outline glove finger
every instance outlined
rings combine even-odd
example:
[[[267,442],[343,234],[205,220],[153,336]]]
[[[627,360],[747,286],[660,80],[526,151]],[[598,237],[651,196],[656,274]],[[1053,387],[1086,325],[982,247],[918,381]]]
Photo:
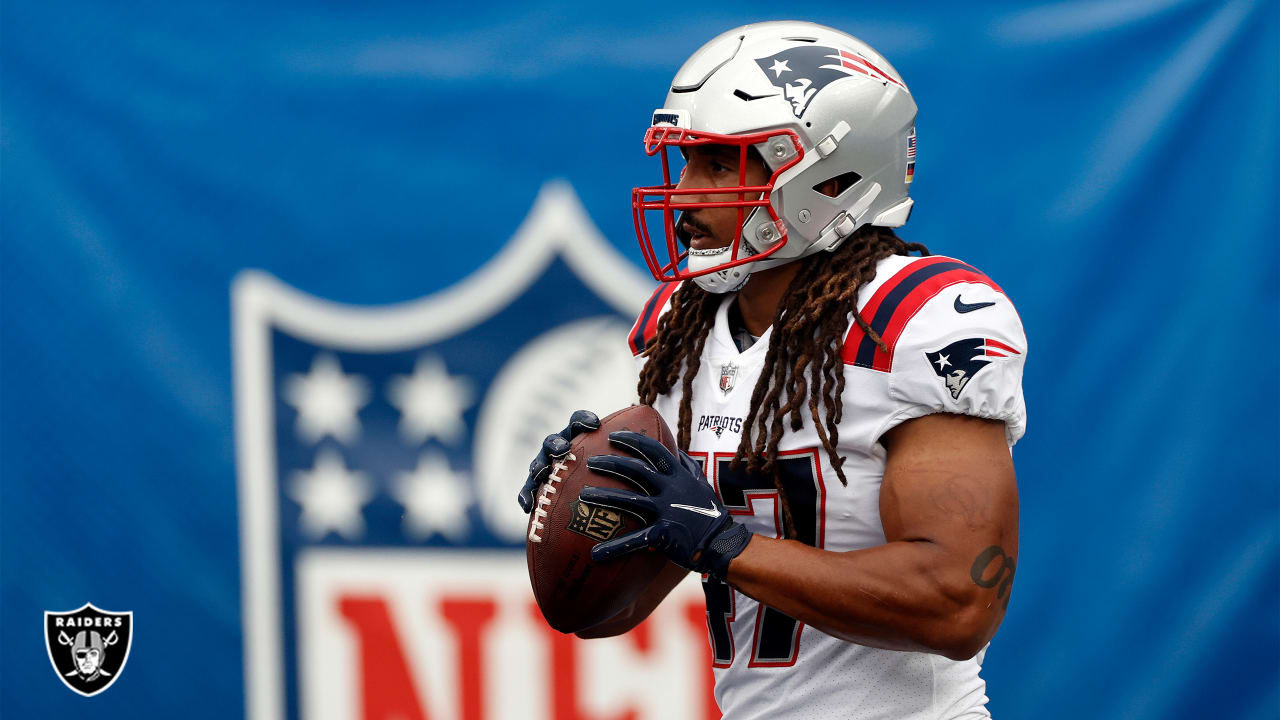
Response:
[[[539,452],[530,463],[528,469],[528,479],[532,480],[540,476],[549,466],[545,453]]]
[[[644,528],[614,539],[596,544],[592,549],[591,555],[593,562],[603,562],[635,552],[648,547],[648,528]]]
[[[578,435],[587,432],[598,430],[601,425],[600,420],[596,414],[587,410],[576,410],[571,416],[568,426],[562,431],[561,436],[568,440],[571,440]]]
[[[597,505],[601,505],[640,514],[645,517],[653,517],[656,513],[657,508],[656,504],[651,498],[631,491],[602,487],[586,486],[579,492],[579,501]]]
[[[697,477],[705,477],[706,473],[702,463],[690,456],[682,450],[679,453],[679,461],[689,473]]]
[[[611,455],[595,455],[587,458],[587,466],[589,470],[623,479],[633,483],[650,495],[656,494],[657,483],[655,481],[656,475],[650,466],[643,461],[634,458]]]
[[[561,459],[569,453],[571,446],[570,441],[558,433],[553,433],[545,437],[543,441],[540,454],[545,456],[549,459]]]
[[[569,432],[570,427],[561,433],[555,433],[547,435],[542,442],[539,452],[529,464],[527,479],[518,496],[518,501],[523,510],[527,513],[531,512],[537,488],[545,481],[550,473],[552,462],[563,458],[569,454],[572,445],[563,435]]]
[[[518,495],[518,501],[523,511],[527,514],[532,511],[534,502],[533,497],[538,485],[531,476],[525,483]]]
[[[630,431],[616,431],[609,434],[609,440],[611,444],[643,459],[661,474],[669,474],[674,470],[678,461],[676,457],[660,442],[642,434]]]
[[[537,492],[539,486],[545,481],[551,467],[545,460],[541,452],[530,464],[527,478],[518,495],[518,502],[526,514],[532,511],[534,496]]]

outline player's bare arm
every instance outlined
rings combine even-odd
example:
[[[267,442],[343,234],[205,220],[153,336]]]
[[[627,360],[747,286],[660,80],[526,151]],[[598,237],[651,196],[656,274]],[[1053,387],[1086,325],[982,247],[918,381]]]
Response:
[[[887,543],[882,546],[839,553],[821,550],[793,541],[756,536],[729,566],[728,581],[746,594],[827,633],[860,644],[888,649],[931,652],[955,659],[971,658],[990,640],[999,625],[1009,601],[1017,555],[1018,506],[1014,467],[1006,444],[1004,423],[939,413],[903,423],[885,436],[888,457],[880,499],[880,512]]]
[[[601,568],[660,552],[673,566],[637,590],[611,592],[628,600],[594,616],[579,636],[600,637],[625,632],[642,622],[686,571],[701,574],[717,702],[725,716],[789,718],[988,717],[980,653],[997,630],[1010,599],[1017,557],[1018,499],[1010,451],[1027,429],[1021,379],[1028,346],[1020,317],[1002,288],[975,267],[897,235],[914,208],[916,103],[902,78],[883,56],[857,38],[812,23],[778,22],[737,27],[705,44],[682,66],[644,136],[644,151],[661,164],[661,182],[632,188],[633,217],[642,254],[659,286],[638,314],[627,341],[638,367],[638,400],[665,421],[662,443],[621,426],[600,427],[575,485],[579,507],[635,521],[591,546],[590,560]]]

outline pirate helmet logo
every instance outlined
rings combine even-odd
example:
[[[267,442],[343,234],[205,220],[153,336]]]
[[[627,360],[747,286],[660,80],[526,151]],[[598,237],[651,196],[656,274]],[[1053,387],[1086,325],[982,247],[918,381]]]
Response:
[[[87,681],[94,681],[104,676],[102,665],[105,649],[108,644],[113,645],[118,642],[118,635],[113,631],[105,641],[98,631],[87,631],[81,630],[76,635],[72,645],[72,651],[76,667],[76,673]],[[64,632],[60,637],[65,638]]]
[[[131,646],[132,624],[132,612],[113,612],[101,610],[87,603],[77,610],[66,612],[45,612],[46,648],[53,668],[65,685],[74,692],[87,697],[98,694],[114,683],[126,664]]]

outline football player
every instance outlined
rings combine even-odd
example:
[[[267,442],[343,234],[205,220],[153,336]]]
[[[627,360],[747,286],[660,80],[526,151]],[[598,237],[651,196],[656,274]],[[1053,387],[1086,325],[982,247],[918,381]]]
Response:
[[[894,231],[911,215],[916,103],[898,72],[870,46],[840,31],[804,22],[769,22],[733,29],[703,46],[679,70],[645,137],[645,150],[662,161],[663,184],[634,189],[633,203],[640,245],[654,276],[663,281],[638,318],[629,339],[640,366],[639,396],[677,431],[678,457],[645,436],[619,432],[609,436],[617,454],[589,458],[590,469],[628,479],[645,492],[588,487],[581,500],[639,514],[649,526],[594,547],[597,562],[646,548],[664,552],[673,566],[631,609],[579,635],[596,638],[625,632],[643,620],[688,570],[702,574],[718,702],[726,718],[988,718],[980,663],[1010,601],[1018,550],[1018,501],[1011,449],[1027,425],[1020,379],[1028,346],[1018,314],[1000,287],[976,268],[898,238]],[[597,416],[580,410],[565,430],[546,439],[520,498],[527,511],[552,459],[563,458],[574,435],[599,429]]]

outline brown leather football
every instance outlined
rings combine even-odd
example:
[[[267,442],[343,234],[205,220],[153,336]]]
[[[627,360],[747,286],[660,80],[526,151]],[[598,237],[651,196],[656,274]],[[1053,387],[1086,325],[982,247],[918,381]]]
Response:
[[[536,601],[550,627],[567,634],[585,629],[612,617],[631,604],[668,564],[664,555],[644,550],[602,563],[592,562],[591,550],[594,545],[644,527],[643,521],[629,513],[578,502],[579,493],[585,485],[645,491],[620,478],[594,473],[585,466],[588,456],[627,453],[608,444],[608,433],[625,429],[656,438],[675,454],[677,450],[675,439],[660,415],[649,406],[634,405],[601,419],[601,429],[580,435],[573,439],[569,456],[553,464],[549,479],[540,489],[529,521],[526,543],[529,574]]]

